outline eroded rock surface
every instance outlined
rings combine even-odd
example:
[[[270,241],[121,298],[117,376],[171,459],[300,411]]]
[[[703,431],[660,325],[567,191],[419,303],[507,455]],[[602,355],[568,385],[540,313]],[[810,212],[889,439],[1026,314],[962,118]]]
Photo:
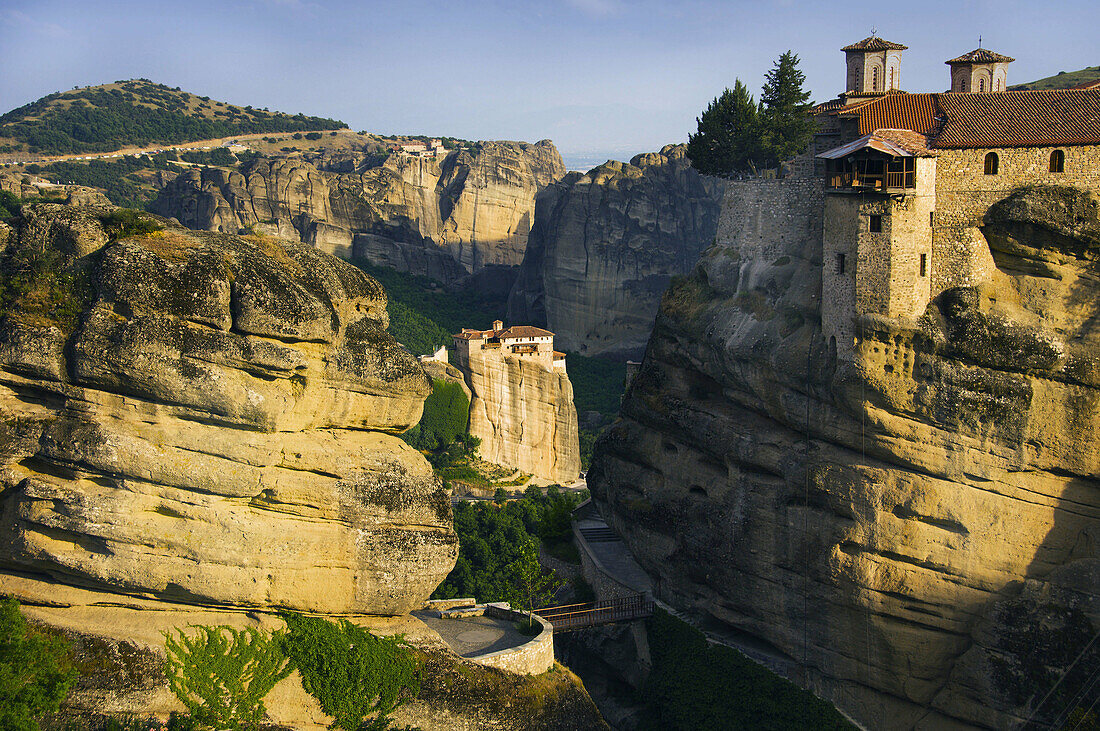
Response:
[[[579,430],[571,383],[566,373],[547,369],[536,361],[518,356],[481,357],[473,356],[460,369],[472,394],[469,433],[481,439],[480,456],[487,461],[519,469],[540,478],[568,485],[577,480],[580,470]]]
[[[685,145],[669,145],[659,152],[635,156],[629,164],[611,161],[584,174],[572,173],[540,194],[526,257],[509,299],[509,320],[534,323],[555,332],[559,349],[590,355],[614,357],[640,357],[651,330],[659,302],[672,276],[687,274],[704,248],[714,242],[724,185],[719,179],[700,176],[685,157]]]
[[[379,284],[359,270],[309,246],[267,238],[192,232],[174,225],[139,235],[111,223],[109,206],[26,205],[8,237],[7,264],[8,307],[0,327],[0,554],[0,593],[19,575],[102,591],[189,604],[334,613],[399,614],[419,605],[451,568],[458,554],[447,495],[422,456],[394,435],[418,421],[430,383],[417,363],[387,333],[386,297]]]
[[[483,142],[476,151],[456,150],[443,157],[391,156],[382,166],[351,173],[323,172],[305,161],[285,159],[253,161],[239,172],[210,168],[185,172],[165,188],[156,203],[158,213],[176,218],[192,229],[237,233],[247,228],[300,240],[343,258],[362,257],[378,265],[429,276],[448,282],[493,266],[516,267],[522,262],[533,217],[536,193],[566,174],[561,158],[549,139],[534,144],[519,142]]]
[[[835,361],[820,333],[820,219],[794,201],[769,215],[798,217],[789,237],[762,251],[744,242],[769,222],[747,224],[706,251],[690,276],[666,292],[641,370],[625,398],[621,419],[598,444],[587,482],[600,508],[658,584],[658,594],[801,683],[812,688],[869,728],[1011,728],[1033,715],[1048,722],[1094,695],[1077,695],[1100,665],[1100,649],[1088,645],[1100,628],[1100,370],[1100,286],[1097,200],[1070,188],[1020,190],[991,209],[982,229],[998,267],[987,283],[942,292],[917,322],[863,318],[854,362]]]

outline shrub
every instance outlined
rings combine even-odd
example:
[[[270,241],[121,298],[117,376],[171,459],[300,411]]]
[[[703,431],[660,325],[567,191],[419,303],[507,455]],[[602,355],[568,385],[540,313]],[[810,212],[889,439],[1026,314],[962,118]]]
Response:
[[[196,720],[223,729],[233,729],[257,725],[266,712],[263,699],[276,683],[289,675],[293,668],[281,651],[279,640],[282,632],[272,634],[253,628],[239,630],[226,626],[212,627],[195,625],[196,633],[191,637],[183,630],[165,634],[165,643],[168,656],[166,671],[170,687]]]
[[[99,218],[111,239],[115,240],[133,236],[140,236],[164,230],[162,226],[153,218],[143,215],[138,211],[132,209],[120,208]]]
[[[418,448],[436,451],[447,448],[466,433],[469,415],[469,401],[459,384],[446,381],[433,379],[433,390],[424,403],[423,415],[417,429],[410,432],[409,442]]]
[[[282,616],[289,630],[281,641],[285,653],[297,666],[301,674],[303,687],[318,700],[323,711],[336,719],[329,727],[353,731],[364,729],[383,729],[389,726],[387,715],[420,692],[421,666],[402,636],[378,637],[344,619],[334,623],[324,619],[284,612]],[[363,722],[367,715],[376,716],[370,724]]]
[[[14,598],[5,597],[0,600],[0,728],[12,731],[34,731],[39,728],[36,718],[44,714],[56,711],[75,680],[76,674],[70,663],[69,643],[62,636],[49,637],[29,627]]]
[[[322,137],[321,133],[315,132],[305,133],[304,138],[311,141],[320,140]]]

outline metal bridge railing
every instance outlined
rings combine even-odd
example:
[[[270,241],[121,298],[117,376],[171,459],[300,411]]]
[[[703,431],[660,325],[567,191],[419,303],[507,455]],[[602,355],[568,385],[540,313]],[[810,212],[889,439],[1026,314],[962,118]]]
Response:
[[[579,604],[565,605],[536,609],[535,613],[550,622],[556,632],[637,619],[651,616],[653,612],[653,600],[643,593],[630,597]]]

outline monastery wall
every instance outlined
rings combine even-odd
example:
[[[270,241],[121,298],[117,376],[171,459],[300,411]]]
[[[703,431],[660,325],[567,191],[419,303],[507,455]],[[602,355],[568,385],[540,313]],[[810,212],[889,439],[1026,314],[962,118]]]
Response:
[[[823,180],[815,178],[785,178],[769,180],[758,179],[742,181],[731,181],[727,184],[715,243],[738,248],[742,262],[752,259],[771,260],[782,255],[785,250],[784,243],[795,237],[812,237],[820,241],[822,221]]]
[[[1100,145],[1087,146],[957,149],[942,150],[937,162],[935,223],[933,230],[932,295],[952,287],[971,286],[989,278],[995,266],[986,241],[980,230],[987,209],[1019,187],[1033,185],[1057,185],[1084,188],[1100,196]],[[1051,152],[1057,148],[1065,154],[1064,173],[1052,173],[1049,169]],[[998,175],[984,175],[985,155],[995,151],[999,158]]]

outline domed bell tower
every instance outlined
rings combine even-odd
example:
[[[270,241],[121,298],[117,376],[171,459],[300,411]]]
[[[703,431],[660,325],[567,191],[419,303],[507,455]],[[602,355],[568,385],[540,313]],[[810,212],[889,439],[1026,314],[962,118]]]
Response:
[[[847,72],[846,81],[846,90],[848,94],[859,94],[880,93],[900,89],[900,77],[901,53],[909,47],[904,45],[888,41],[873,35],[858,42],[842,48],[846,55]]]
[[[951,69],[951,82],[950,91],[962,93],[1003,92],[1007,87],[1007,66],[1015,59],[979,47],[971,52],[945,62]]]

